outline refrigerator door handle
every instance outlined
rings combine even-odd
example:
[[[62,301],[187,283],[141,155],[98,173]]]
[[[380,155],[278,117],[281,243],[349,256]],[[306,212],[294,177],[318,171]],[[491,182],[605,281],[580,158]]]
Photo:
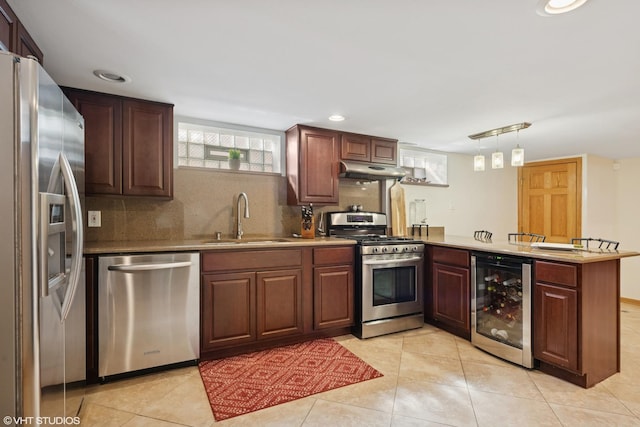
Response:
[[[83,230],[82,213],[80,199],[72,169],[69,162],[64,153],[60,153],[58,161],[61,172],[64,180],[65,192],[68,198],[71,211],[72,231],[72,244],[71,263],[69,275],[69,284],[62,304],[61,315],[61,322],[64,322],[68,315],[70,310],[80,278],[82,265],[83,249]]]

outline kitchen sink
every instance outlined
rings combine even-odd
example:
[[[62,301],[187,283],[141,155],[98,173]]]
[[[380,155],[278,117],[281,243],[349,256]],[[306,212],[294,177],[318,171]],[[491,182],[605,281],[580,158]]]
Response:
[[[277,239],[279,238],[271,239],[266,238],[264,239],[254,239],[248,238],[246,239],[233,239],[204,241],[203,243],[207,245],[227,245],[258,244],[265,244],[284,243],[290,241],[287,239]]]

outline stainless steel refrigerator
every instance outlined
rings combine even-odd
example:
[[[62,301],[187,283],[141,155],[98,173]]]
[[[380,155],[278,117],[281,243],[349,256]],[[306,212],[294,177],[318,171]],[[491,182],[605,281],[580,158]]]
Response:
[[[83,227],[80,195],[84,193],[84,140],[83,119],[53,81],[36,61],[0,51],[0,181],[2,185],[0,204],[0,269],[3,278],[0,283],[0,413],[6,425],[7,417],[45,417],[76,416],[83,397],[82,387],[68,387],[69,383],[83,384],[85,368],[84,327]]]

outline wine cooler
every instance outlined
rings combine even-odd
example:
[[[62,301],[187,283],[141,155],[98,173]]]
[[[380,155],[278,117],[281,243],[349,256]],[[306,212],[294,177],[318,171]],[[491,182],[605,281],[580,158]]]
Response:
[[[471,281],[472,285],[471,317],[472,327],[471,341],[473,345],[501,358],[528,368],[533,368],[532,343],[531,312],[532,289],[531,282],[532,263],[530,259],[483,253],[472,253]]]

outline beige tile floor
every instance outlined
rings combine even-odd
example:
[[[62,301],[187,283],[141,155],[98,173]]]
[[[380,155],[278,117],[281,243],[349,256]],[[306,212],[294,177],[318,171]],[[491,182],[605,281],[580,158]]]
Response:
[[[593,387],[586,390],[534,370],[527,370],[502,361],[475,348],[468,342],[430,326],[417,330],[364,340],[349,336],[336,338],[340,343],[383,373],[383,377],[319,394],[220,422],[215,422],[196,367],[183,368],[91,387],[87,392],[81,415],[82,426],[210,426],[214,425],[247,426],[553,426],[640,426],[640,307],[622,303],[621,324],[621,372]]]

